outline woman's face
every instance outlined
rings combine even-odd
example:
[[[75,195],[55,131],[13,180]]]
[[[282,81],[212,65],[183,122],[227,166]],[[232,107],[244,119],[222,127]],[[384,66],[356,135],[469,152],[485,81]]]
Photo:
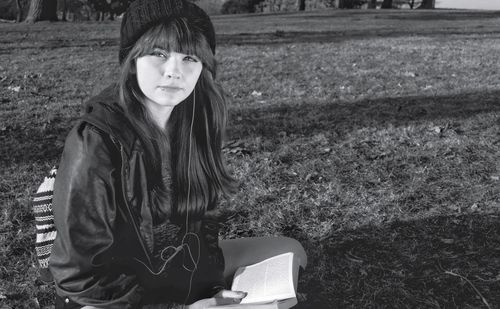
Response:
[[[203,65],[199,58],[192,55],[188,55],[176,52],[170,52],[160,48],[154,48],[150,54],[136,58],[136,71],[138,84],[146,99],[145,104],[149,111],[153,113],[162,112],[162,110],[166,110],[170,111],[189,96],[193,90],[201,73]]]

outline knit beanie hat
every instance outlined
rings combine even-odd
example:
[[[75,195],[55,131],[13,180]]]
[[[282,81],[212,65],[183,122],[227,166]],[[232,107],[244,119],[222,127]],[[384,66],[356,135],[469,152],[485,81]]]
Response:
[[[189,23],[196,29],[199,29],[206,39],[214,55],[216,45],[214,28],[208,15],[200,8],[190,1],[184,0],[134,0],[130,5],[123,17],[121,25],[120,41],[119,60],[120,64],[122,63],[138,39],[151,27],[177,17],[185,17]]]

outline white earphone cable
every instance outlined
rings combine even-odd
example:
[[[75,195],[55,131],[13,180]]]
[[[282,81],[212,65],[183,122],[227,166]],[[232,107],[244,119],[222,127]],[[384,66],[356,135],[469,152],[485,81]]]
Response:
[[[182,240],[182,246],[186,245],[188,252],[190,258],[194,265],[192,270],[189,269],[183,264],[184,269],[191,272],[190,276],[188,292],[184,301],[184,305],[186,303],[190,295],[192,286],[192,282],[194,274],[197,269],[200,257],[200,241],[198,236],[196,233],[188,232],[189,224],[189,212],[188,205],[190,201],[191,187],[190,171],[191,161],[192,142],[192,138],[195,114],[196,98],[196,93],[193,89],[193,104],[191,121],[190,128],[189,139],[188,158],[187,173],[188,183],[187,198],[186,207],[185,212],[186,210],[185,234]],[[188,243],[183,243],[188,235],[192,235],[196,238],[198,248],[197,253],[197,257],[195,261]]]

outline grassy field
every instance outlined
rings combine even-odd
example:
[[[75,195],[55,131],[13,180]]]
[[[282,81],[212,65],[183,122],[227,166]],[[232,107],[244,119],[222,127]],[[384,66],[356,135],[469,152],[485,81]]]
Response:
[[[231,99],[229,132],[225,151],[230,167],[240,181],[240,191],[222,205],[227,220],[222,237],[285,235],[300,239],[309,255],[309,266],[300,279],[301,304],[297,308],[500,308],[500,300],[500,24],[500,12],[447,11],[324,11],[318,12],[213,17],[218,35],[219,78]],[[0,24],[0,171],[0,308],[50,308],[54,289],[38,280],[33,244],[35,227],[30,207],[30,197],[52,165],[57,164],[65,136],[82,109],[82,103],[117,78],[118,22],[97,23],[39,23],[34,25]]]

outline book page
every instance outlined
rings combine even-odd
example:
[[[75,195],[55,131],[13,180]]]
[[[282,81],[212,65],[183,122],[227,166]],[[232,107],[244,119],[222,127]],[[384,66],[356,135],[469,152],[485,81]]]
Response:
[[[236,272],[231,290],[236,291],[243,291],[249,294],[242,300],[242,304],[248,303],[263,302],[278,300],[295,297],[295,292],[293,284],[293,253],[290,252],[272,257],[261,262],[251,265],[239,268]]]

